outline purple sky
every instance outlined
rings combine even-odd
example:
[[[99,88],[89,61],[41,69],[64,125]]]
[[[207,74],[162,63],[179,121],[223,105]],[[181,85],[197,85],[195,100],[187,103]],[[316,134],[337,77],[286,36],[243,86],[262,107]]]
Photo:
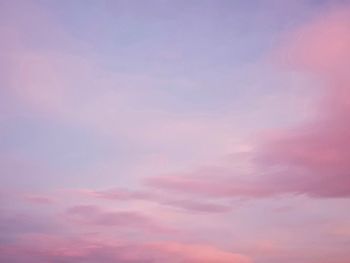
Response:
[[[350,7],[346,1],[307,0],[287,1],[268,0],[236,1],[131,1],[5,0],[0,3],[0,262],[27,263],[165,263],[348,263],[350,259],[350,214],[349,210],[350,184],[350,125],[347,120],[350,115]]]

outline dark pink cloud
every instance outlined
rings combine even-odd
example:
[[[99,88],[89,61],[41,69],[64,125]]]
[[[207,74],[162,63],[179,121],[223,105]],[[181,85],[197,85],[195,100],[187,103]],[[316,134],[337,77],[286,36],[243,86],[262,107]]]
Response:
[[[267,180],[277,184],[286,191],[306,193],[312,196],[327,197],[350,196],[350,142],[349,138],[350,130],[350,124],[347,120],[350,115],[350,78],[348,72],[350,65],[350,9],[345,7],[322,16],[303,28],[292,34],[292,40],[286,46],[285,52],[288,52],[287,62],[299,69],[312,74],[324,83],[324,87],[319,89],[323,94],[317,110],[318,113],[314,121],[292,129],[281,131],[275,136],[266,142],[259,156],[266,165],[277,167],[285,167],[284,171],[268,176]]]
[[[183,193],[215,197],[260,197],[284,194],[304,194],[315,197],[350,197],[350,123],[348,119],[350,115],[350,79],[348,71],[350,67],[350,9],[346,7],[323,15],[301,28],[290,34],[283,46],[278,53],[278,59],[292,68],[314,76],[323,85],[317,88],[323,94],[317,106],[315,119],[295,127],[271,132],[273,136],[267,138],[251,153],[254,167],[253,175],[243,177],[231,171],[229,166],[221,169],[201,169],[188,174],[176,174],[172,176],[160,176],[147,179],[146,183],[151,186]]]

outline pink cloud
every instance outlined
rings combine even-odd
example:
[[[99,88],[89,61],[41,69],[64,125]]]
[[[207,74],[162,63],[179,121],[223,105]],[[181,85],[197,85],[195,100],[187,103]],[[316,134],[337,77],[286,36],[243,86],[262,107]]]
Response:
[[[215,263],[213,262],[222,263],[234,263],[238,262],[247,263],[252,262],[250,259],[244,256],[237,254],[229,253],[231,252],[222,251],[214,247],[202,245],[190,245],[178,243],[169,242],[167,243],[162,243],[151,245],[150,247],[157,250],[161,251],[168,255],[162,259],[166,261],[170,258],[178,258],[179,262],[196,263]]]
[[[37,263],[58,262],[151,263],[253,263],[251,258],[215,246],[193,241],[211,238],[210,242],[224,244],[226,248],[234,241],[244,243],[246,239],[256,239],[265,231],[257,230],[260,220],[253,217],[260,211],[246,215],[251,222],[244,222],[245,217],[220,217],[215,213],[224,213],[232,211],[230,206],[222,202],[224,198],[264,198],[287,194],[303,194],[314,197],[350,197],[350,145],[349,141],[350,127],[347,120],[350,115],[350,79],[348,73],[350,66],[350,12],[345,8],[323,16],[291,34],[277,55],[290,67],[311,75],[321,81],[324,95],[317,109],[318,114],[314,120],[296,127],[272,132],[274,135],[264,140],[261,146],[247,150],[249,157],[247,162],[253,169],[242,176],[229,165],[225,167],[206,166],[189,173],[180,173],[169,176],[158,176],[147,179],[146,190],[113,189],[104,191],[86,190],[77,191],[83,196],[92,198],[94,202],[120,202],[111,211],[96,205],[75,205],[67,201],[72,207],[57,216],[57,227],[51,224],[51,217],[41,215],[52,213],[41,206],[31,216],[21,213],[11,214],[4,210],[0,211],[0,225],[2,234],[0,238],[0,262]],[[50,119],[62,120],[72,125],[80,125],[103,134],[127,139],[150,152],[158,152],[159,148],[172,152],[180,159],[190,159],[194,152],[203,152],[206,160],[225,150],[234,135],[225,118],[178,117],[153,111],[152,100],[148,100],[146,94],[151,93],[150,97],[162,94],[152,90],[152,86],[164,86],[163,80],[145,76],[112,73],[92,63],[93,58],[81,58],[57,52],[39,52],[20,49],[20,39],[16,39],[18,50],[7,55],[9,90],[17,104],[33,111],[50,115]],[[11,157],[0,158],[1,170],[9,184],[15,175],[26,188],[29,181],[36,185],[49,174],[40,166]],[[275,255],[274,261],[279,262],[288,257],[289,263],[297,258],[308,258],[313,252],[301,251],[302,255],[289,254],[274,242],[265,239],[256,245],[254,253],[259,257]],[[26,202],[38,204],[56,204],[50,197],[32,194],[25,197]],[[333,228],[330,234],[345,239],[349,236],[349,225]],[[174,236],[175,231],[156,219],[167,218],[179,228],[189,229]],[[346,263],[349,257],[338,257],[314,262]],[[266,224],[274,233],[279,231],[274,218]],[[163,207],[185,211],[179,218],[169,218],[176,214]],[[98,237],[88,238],[85,232],[99,232]],[[141,203],[137,211],[131,210],[132,202]],[[274,217],[278,212],[289,211],[288,206],[274,211]],[[110,237],[122,233],[122,240],[115,240]],[[144,168],[134,164],[142,173],[146,173]],[[302,234],[300,238],[306,244],[307,236]],[[290,246],[298,242],[293,235]],[[200,216],[194,212],[214,213]],[[146,210],[155,204],[161,208]],[[6,49],[12,49],[10,44],[5,43]],[[87,182],[89,176],[85,176],[82,183]],[[158,234],[166,234],[159,241]],[[147,87],[142,91],[135,87]],[[113,170],[113,178],[119,177]],[[81,100],[82,91],[86,99]],[[129,237],[131,230],[136,234]],[[307,224],[302,222],[304,231]],[[209,221],[202,224],[198,220]],[[153,165],[149,170],[154,173]],[[322,239],[322,245],[328,243]]]
[[[117,200],[122,201],[142,199],[146,200],[154,196],[150,193],[146,192],[135,191],[131,191],[126,189],[118,188],[114,188],[114,189],[98,191],[98,190],[83,189],[71,190],[72,191],[83,196],[89,196],[95,198],[105,199],[110,200]]]
[[[146,262],[196,263],[207,262],[230,262],[245,263],[252,262],[248,257],[212,246],[200,243],[180,243],[187,239],[186,235],[179,235],[173,230],[147,215],[138,212],[126,211],[107,210],[99,206],[89,205],[77,205],[69,208],[64,214],[59,212],[49,216],[53,210],[45,211],[41,206],[39,210],[31,210],[29,215],[19,212],[0,210],[0,226],[2,233],[0,240],[0,262],[26,262],[30,263],[63,262],[123,262],[127,263]],[[135,231],[136,236],[130,234],[130,230]],[[163,236],[159,240],[159,235]],[[175,241],[165,241],[170,239]],[[55,217],[54,221],[51,216]]]
[[[126,211],[106,211],[98,206],[92,205],[78,205],[72,207],[67,210],[66,215],[75,223],[79,225],[83,224],[83,225],[103,227],[116,227],[122,229],[136,230],[141,231],[152,232],[156,232],[160,233],[173,231],[173,230],[156,221],[156,220],[150,217],[138,212]]]
[[[314,121],[292,129],[280,131],[279,135],[269,139],[264,145],[260,156],[264,163],[273,166],[286,167],[285,171],[267,177],[267,179],[278,184],[287,191],[306,193],[313,196],[327,197],[350,196],[350,144],[349,138],[350,126],[347,119],[350,114],[350,79],[347,71],[350,67],[350,9],[345,7],[328,14],[324,15],[292,34],[292,38],[284,52],[290,56],[290,62],[298,68],[314,75],[324,83],[324,95],[319,104],[318,113]]]
[[[211,178],[199,175],[195,172],[192,174],[190,173],[186,175],[180,174],[172,176],[160,176],[148,178],[145,181],[146,185],[157,188],[170,190],[174,192],[179,192],[190,195],[193,194],[198,194],[202,196],[207,196],[219,198],[230,197],[265,197],[273,194],[271,188],[257,187],[257,186],[255,181],[251,182],[240,180],[234,177],[233,178],[227,177],[222,177],[218,174],[213,173]]]
[[[349,22],[350,10],[349,6],[342,6],[333,8],[315,18],[314,20],[298,29],[293,32],[289,32],[281,48],[277,53],[277,59],[285,63],[290,67],[291,65],[301,70],[305,70],[320,73],[325,73],[327,77],[345,73],[346,71],[346,66],[349,66],[349,59],[350,53],[348,48],[350,43],[349,29]]]
[[[171,199],[160,201],[162,205],[163,204],[168,205],[176,208],[180,208],[185,210],[187,211],[194,212],[215,213],[226,213],[231,211],[232,209],[229,205],[224,205],[212,202],[202,202],[194,200],[188,199],[173,199],[175,198]]]
[[[185,211],[197,212],[214,213],[223,213],[231,211],[231,207],[227,205],[221,204],[217,202],[212,202],[187,198],[181,198],[171,195],[162,193],[152,192],[148,190],[146,191],[133,191],[125,189],[119,188],[116,188],[108,190],[93,190],[85,189],[69,190],[84,197],[91,197],[97,199],[104,199],[112,201],[142,201],[159,204],[159,205],[168,206],[175,208],[179,208]]]
[[[287,42],[283,44],[283,48],[278,52],[278,58],[291,67],[315,76],[324,86],[319,88],[323,95],[318,105],[316,118],[295,127],[277,131],[272,131],[274,135],[267,138],[251,153],[253,172],[243,178],[229,167],[218,169],[207,167],[188,174],[177,174],[173,176],[159,176],[150,178],[146,180],[147,185],[183,193],[215,197],[265,197],[284,194],[304,194],[315,197],[350,197],[350,191],[350,125],[348,121],[350,114],[350,78],[348,72],[350,65],[350,8],[344,7],[323,15],[301,28],[290,34]]]
[[[54,204],[56,202],[53,198],[48,196],[40,195],[29,194],[24,196],[24,200],[30,203],[34,204],[38,204],[47,205]]]
[[[215,247],[211,246],[196,244],[189,244],[173,242],[145,243],[132,243],[127,241],[95,239],[68,238],[45,235],[27,235],[13,245],[0,245],[0,260],[4,262],[25,262],[45,263],[50,261],[69,262],[89,262],[93,263],[98,262],[113,263],[117,262],[130,263],[138,263],[147,262],[160,263],[164,262],[175,263],[248,263],[252,262],[248,257],[227,251],[221,250]]]

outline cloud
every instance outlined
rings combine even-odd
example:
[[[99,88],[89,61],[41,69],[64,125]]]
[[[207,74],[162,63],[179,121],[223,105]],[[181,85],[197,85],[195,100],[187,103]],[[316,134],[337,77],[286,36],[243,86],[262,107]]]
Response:
[[[138,212],[124,211],[104,211],[101,207],[93,205],[77,205],[70,208],[66,211],[66,215],[75,223],[91,226],[96,226],[108,228],[111,227],[116,227],[121,229],[125,229],[141,231],[152,232],[157,232],[161,233],[167,231],[171,231],[170,228],[165,227],[160,223],[150,217]]]
[[[51,205],[55,203],[56,202],[52,197],[43,195],[32,194],[28,194],[24,196],[24,200],[28,202],[33,204],[46,205]]]
[[[91,197],[97,199],[101,199],[113,201],[143,201],[157,204],[174,208],[178,208],[183,210],[183,211],[211,213],[223,213],[231,211],[231,207],[227,205],[221,204],[217,202],[213,202],[200,200],[201,201],[191,198],[182,198],[167,194],[161,194],[156,192],[146,191],[134,191],[126,189],[118,188],[115,188],[107,190],[97,190],[83,189],[69,190],[69,192],[78,194],[84,197]]]
[[[267,197],[275,193],[268,187],[258,186],[256,181],[249,182],[245,180],[241,180],[237,177],[231,176],[233,177],[227,176],[223,177],[219,174],[215,172],[207,174],[203,176],[197,172],[193,173],[183,174],[176,174],[172,176],[157,176],[145,179],[145,184],[152,187],[169,190],[176,193],[177,192],[188,195],[196,194],[205,197],[223,198],[228,197]]]
[[[294,127],[272,131],[271,135],[258,144],[250,154],[252,170],[250,174],[244,176],[235,173],[230,165],[218,169],[214,167],[204,167],[186,174],[177,174],[169,176],[158,176],[146,179],[146,184],[157,188],[171,190],[185,194],[191,194],[212,197],[248,197],[252,198],[265,197],[286,194],[304,194],[309,196],[322,198],[335,197],[350,197],[350,125],[348,121],[350,114],[350,78],[348,72],[350,65],[350,9],[346,6],[320,16],[296,31],[289,34],[288,41],[282,43],[282,48],[277,52],[280,65],[284,62],[288,69],[298,70],[304,73],[312,75],[319,80],[320,85],[317,90],[323,94],[316,107],[316,114],[314,118]]]
[[[247,263],[252,261],[246,257],[228,252],[222,251],[214,247],[201,245],[189,245],[185,244],[168,242],[169,243],[161,243],[149,246],[164,253],[168,255],[162,259],[166,261],[169,258],[179,258],[174,260],[174,262],[178,262],[177,261],[185,263],[185,262],[192,263],[212,263],[216,262],[221,263],[228,263],[243,262]]]
[[[231,207],[227,205],[218,204],[213,202],[202,202],[194,200],[188,199],[171,199],[167,200],[160,201],[161,205],[162,204],[168,205],[177,208],[181,208],[187,211],[194,212],[215,213],[226,213],[231,211]]]
[[[160,263],[164,262],[175,263],[249,263],[253,262],[247,257],[227,251],[221,250],[215,247],[205,245],[189,244],[174,242],[144,243],[134,243],[118,240],[114,240],[70,238],[59,237],[47,235],[29,235],[24,237],[16,243],[11,245],[0,245],[0,260],[3,262],[28,262],[43,263],[49,261],[71,263],[82,262],[95,263],[99,262],[112,263],[118,262],[123,263]]]
[[[350,196],[350,142],[348,138],[350,131],[350,126],[347,119],[350,114],[350,78],[347,70],[350,66],[350,10],[348,6],[324,15],[292,34],[294,40],[285,46],[290,59],[288,62],[298,69],[312,74],[322,82],[324,86],[319,88],[323,95],[318,105],[317,115],[313,121],[291,129],[281,131],[266,142],[259,156],[265,166],[279,167],[282,171],[266,177],[266,180],[279,186],[285,191],[305,193],[312,196],[325,197],[341,197]]]
[[[119,188],[112,188],[114,189],[106,190],[100,190],[82,189],[68,190],[71,192],[79,194],[83,196],[89,196],[95,198],[105,199],[109,200],[122,201],[142,199],[145,200],[152,198],[152,194],[147,192],[133,191],[125,189]]]
[[[160,224],[151,217],[138,212],[107,210],[95,205],[76,205],[67,209],[64,214],[57,212],[53,214],[44,210],[45,206],[37,210],[31,209],[25,214],[20,207],[16,210],[0,210],[0,226],[2,233],[0,240],[0,262],[11,262],[18,263],[25,262],[32,263],[60,262],[71,263],[82,262],[93,263],[98,262],[143,263],[147,262],[154,263],[168,262],[173,263],[183,263],[226,262],[247,263],[252,262],[248,257],[210,245],[202,244],[199,240],[195,243],[183,243],[188,237],[180,235],[174,235],[174,231]],[[135,231],[136,236],[130,235],[130,230]],[[158,234],[165,234],[160,240]],[[185,240],[178,240],[181,236]],[[120,230],[127,231],[123,234]]]

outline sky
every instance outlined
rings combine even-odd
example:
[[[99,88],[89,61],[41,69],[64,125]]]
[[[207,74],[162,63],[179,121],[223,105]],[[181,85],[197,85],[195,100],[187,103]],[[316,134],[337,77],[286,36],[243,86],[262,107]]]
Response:
[[[0,4],[0,263],[282,263],[350,263],[350,135],[350,76],[350,0],[254,0],[248,1],[200,0],[114,0],[2,0]]]

